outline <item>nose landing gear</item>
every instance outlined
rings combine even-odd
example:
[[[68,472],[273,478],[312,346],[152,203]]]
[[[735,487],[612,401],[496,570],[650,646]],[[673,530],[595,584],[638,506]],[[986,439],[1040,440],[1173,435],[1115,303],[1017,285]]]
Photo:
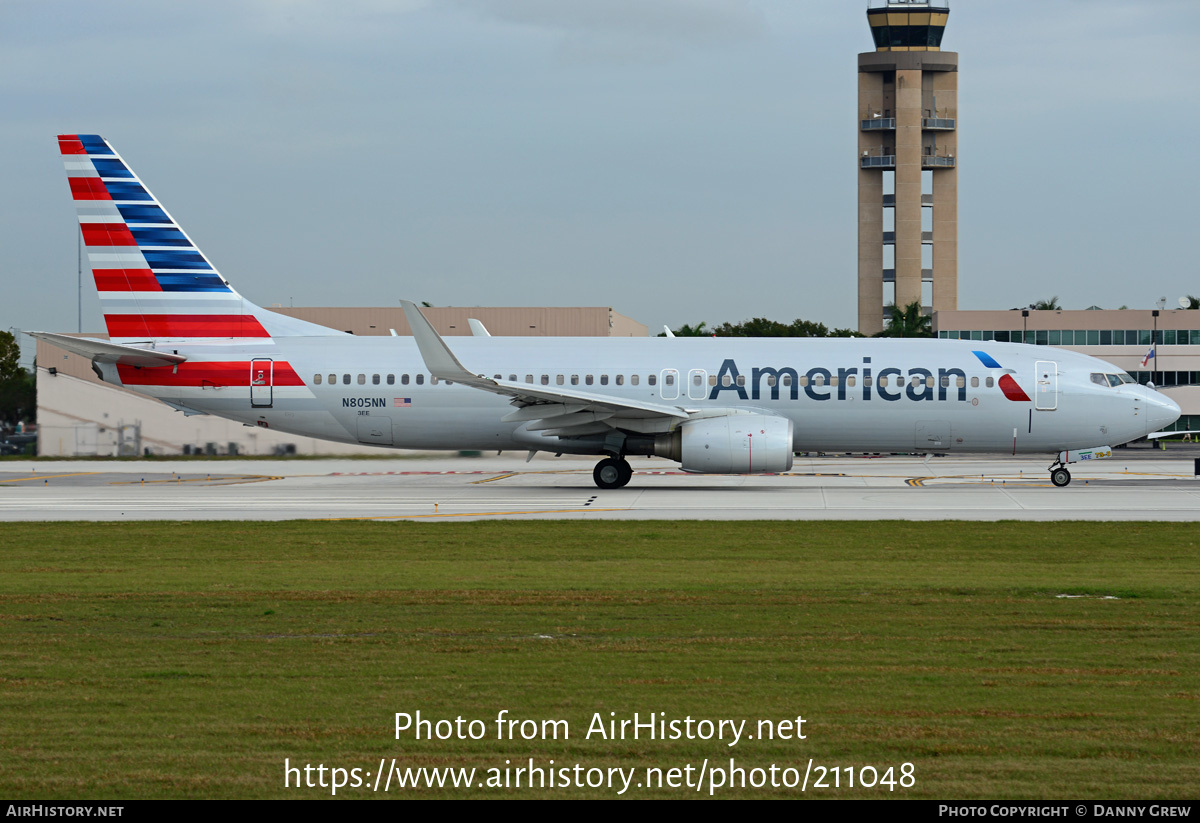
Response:
[[[1058,487],[1065,487],[1070,483],[1071,477],[1070,473],[1065,467],[1061,467],[1056,468],[1052,467],[1050,479],[1053,484]]]
[[[629,483],[633,473],[632,468],[624,458],[614,458],[610,457],[600,461],[595,467],[593,473],[594,482],[600,489],[615,489],[623,487]]]

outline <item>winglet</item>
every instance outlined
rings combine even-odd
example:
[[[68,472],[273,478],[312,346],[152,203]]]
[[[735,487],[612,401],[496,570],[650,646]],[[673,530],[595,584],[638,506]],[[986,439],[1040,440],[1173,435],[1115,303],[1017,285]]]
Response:
[[[469,384],[476,384],[480,382],[480,376],[471,373],[464,367],[413,302],[402,299],[400,302],[426,366],[432,375],[440,379]]]
[[[484,325],[479,319],[469,318],[468,323],[474,337],[490,337],[490,334]]]

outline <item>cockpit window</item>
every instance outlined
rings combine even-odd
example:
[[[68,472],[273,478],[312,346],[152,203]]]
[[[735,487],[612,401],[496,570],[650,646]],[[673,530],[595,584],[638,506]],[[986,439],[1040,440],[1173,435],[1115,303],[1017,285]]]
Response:
[[[1114,374],[1091,373],[1090,378],[1091,382],[1103,386],[1116,387],[1126,383],[1137,383],[1128,373],[1122,372]]]

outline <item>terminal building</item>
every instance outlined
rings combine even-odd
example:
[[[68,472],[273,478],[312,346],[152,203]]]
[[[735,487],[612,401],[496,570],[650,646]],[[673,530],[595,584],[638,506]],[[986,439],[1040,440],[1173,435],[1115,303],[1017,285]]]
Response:
[[[38,451],[39,456],[110,456],[173,455],[194,453],[256,455],[394,453],[390,448],[344,444],[285,434],[207,415],[184,415],[155,399],[100,381],[86,359],[40,340],[36,343]],[[478,319],[493,336],[647,337],[647,327],[607,307],[571,307],[485,308],[433,307],[422,310],[440,334],[448,337],[471,334],[468,319]],[[409,329],[401,308],[293,308],[272,307],[273,311],[358,335],[410,335]],[[84,335],[105,340],[105,334]]]

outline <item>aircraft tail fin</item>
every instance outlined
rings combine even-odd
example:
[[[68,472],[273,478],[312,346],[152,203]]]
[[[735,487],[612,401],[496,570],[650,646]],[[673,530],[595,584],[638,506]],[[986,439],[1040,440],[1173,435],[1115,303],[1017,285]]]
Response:
[[[265,310],[244,299],[223,277],[105,139],[97,135],[73,134],[57,136],[81,227],[82,236],[99,295],[109,337],[118,341],[248,339],[298,335],[336,335],[340,332]]]

